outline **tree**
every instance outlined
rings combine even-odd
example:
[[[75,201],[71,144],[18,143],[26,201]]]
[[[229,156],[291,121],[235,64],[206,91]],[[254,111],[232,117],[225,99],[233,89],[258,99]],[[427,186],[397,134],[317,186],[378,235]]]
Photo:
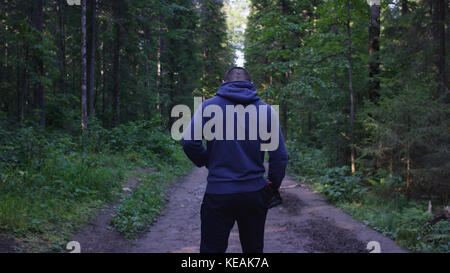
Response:
[[[435,64],[437,68],[436,83],[437,81],[438,90],[437,94],[442,97],[447,96],[446,101],[450,103],[450,96],[447,95],[448,91],[446,65],[446,34],[445,29],[446,19],[447,1],[443,0],[433,0],[432,3],[433,12],[432,21],[433,29],[432,29],[434,40],[434,46]]]
[[[61,91],[66,92],[67,84],[67,76],[66,45],[66,41],[65,29],[66,19],[65,0],[58,0],[56,6],[58,22],[57,27],[57,31],[59,35],[58,40],[58,56],[59,68],[61,72],[59,83],[59,87]]]
[[[34,54],[33,58],[35,63],[36,69],[36,73],[34,83],[34,103],[35,107],[39,110],[39,124],[45,128],[46,122],[45,94],[44,87],[42,83],[42,79],[44,71],[42,56],[38,54]],[[43,0],[37,0],[33,2],[31,13],[31,24],[37,33],[39,43],[42,43],[43,17]]]
[[[354,101],[353,78],[353,71],[352,48],[352,38],[350,22],[351,18],[350,5],[350,0],[346,0],[347,19],[346,23],[347,35],[348,51],[347,55],[348,65],[348,80],[350,103],[350,139],[351,161],[351,169],[352,173],[356,173],[355,156],[355,141],[354,122],[355,118],[354,109]]]
[[[234,58],[232,48],[230,44],[227,40],[227,27],[225,19],[225,14],[222,9],[223,7],[223,1],[219,0],[199,0],[200,10],[200,26],[199,30],[201,31],[200,37],[202,45],[203,63],[202,87],[201,94],[204,98],[210,97],[215,93],[223,78],[225,71],[232,67]]]
[[[404,15],[408,13],[408,0],[401,0],[401,7],[402,15]]]
[[[87,112],[88,116],[94,115],[95,111],[94,105],[95,99],[94,85],[95,83],[95,55],[97,47],[97,0],[89,0],[89,16],[90,20],[89,27],[89,43],[87,48],[88,52],[87,59],[87,97],[88,105]]]
[[[381,9],[379,3],[376,3],[376,1],[370,1],[370,14],[369,37],[369,59],[370,57],[369,66],[369,74],[370,80],[369,89],[369,99],[375,102],[379,95],[380,82],[377,77],[380,72],[379,52],[380,46],[379,40],[380,38],[380,13]]]
[[[86,52],[87,48],[86,27],[86,0],[81,0],[81,55],[82,59],[81,70],[81,110],[82,128],[83,132],[87,132],[88,127],[87,126],[87,63]]]
[[[113,75],[113,120],[115,125],[118,125],[120,121],[120,60],[121,38],[122,33],[121,30],[121,19],[123,6],[124,4],[122,0],[115,0],[113,4],[114,22],[115,35],[114,40],[114,52]]]
[[[79,5],[68,5],[65,0],[35,1],[1,1],[0,56],[2,63],[0,70],[1,87],[0,110],[11,123],[38,124],[72,133],[82,131],[77,121],[86,108],[87,116],[92,116],[98,108],[94,122],[99,121],[103,126],[108,127],[132,120],[157,118],[162,120],[165,127],[170,124],[169,115],[171,105],[191,102],[190,95],[201,93],[201,81],[208,85],[208,91],[211,95],[217,88],[224,73],[232,64],[231,48],[227,48],[227,36],[222,1],[205,1],[206,12],[212,22],[202,21],[203,25],[212,30],[205,34],[200,27],[200,5],[194,0],[185,1],[179,0],[156,1],[86,0],[86,32],[80,30],[81,14]],[[202,48],[208,48],[212,54],[204,61]],[[84,88],[86,88],[86,107],[80,105],[84,98]],[[86,68],[81,64],[86,51]],[[81,41],[86,38],[86,49]],[[161,106],[159,116],[156,104]],[[95,104],[97,95],[100,103]],[[86,86],[83,79],[86,72]]]

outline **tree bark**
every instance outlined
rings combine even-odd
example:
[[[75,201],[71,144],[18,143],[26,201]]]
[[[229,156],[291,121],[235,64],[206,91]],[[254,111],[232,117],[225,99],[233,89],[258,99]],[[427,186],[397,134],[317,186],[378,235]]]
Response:
[[[65,92],[67,85],[66,80],[67,82],[67,67],[66,54],[65,31],[65,15],[64,4],[65,6],[64,0],[59,0],[58,3],[58,7],[57,5],[59,24],[58,23],[59,39],[59,57],[61,73],[59,86],[61,90],[65,93]]]
[[[401,3],[401,9],[402,15],[404,15],[408,13],[408,1],[406,0],[402,0]]]
[[[446,18],[447,0],[433,0],[433,15],[432,19],[434,43],[435,47],[435,64],[438,71],[436,76],[436,80],[438,84],[437,96],[443,96],[445,101],[448,102],[448,97],[446,100],[445,96],[447,92],[447,86],[446,63],[446,45],[445,28]]]
[[[34,96],[35,106],[39,111],[39,124],[45,129],[46,121],[45,96],[45,91],[40,79],[34,85]],[[33,4],[31,16],[32,27],[36,29],[39,33],[39,41],[42,42],[43,18],[43,0],[34,0]],[[41,78],[44,74],[43,63],[42,56],[34,54],[33,59],[34,57],[34,62],[36,66],[36,72]]]
[[[95,113],[94,103],[95,99],[94,84],[95,86],[95,56],[97,40],[97,25],[96,21],[97,15],[97,0],[89,0],[89,14],[90,20],[89,27],[89,31],[90,37],[88,46],[87,75],[87,97],[88,105],[87,112],[88,116],[93,116]]]
[[[114,53],[113,76],[114,77],[113,82],[113,111],[114,115],[113,121],[115,125],[118,125],[120,121],[120,92],[119,88],[120,66],[120,58],[121,36],[121,28],[120,24],[121,14],[121,10],[122,0],[115,0],[114,5],[114,12],[115,30]]]
[[[17,120],[20,125],[23,125],[24,113],[24,93],[25,91],[23,87],[25,78],[24,71],[24,67],[23,69],[21,65],[18,65],[17,68],[17,116]],[[22,55],[21,45],[19,45],[18,48],[18,56]]]
[[[369,98],[372,102],[376,102],[379,95],[380,82],[377,76],[380,72],[380,66],[379,53],[380,45],[379,47],[380,31],[380,6],[375,4],[370,7],[370,15],[369,38],[370,43],[369,48],[369,75],[370,79],[369,90]]]
[[[103,119],[105,116],[105,99],[106,87],[105,68],[106,70],[105,61],[105,54],[104,43],[102,40],[101,45],[101,68],[102,86],[102,115]]]
[[[288,113],[287,104],[288,106],[287,99],[287,94],[284,94],[282,98],[281,105],[281,110],[280,108],[282,119],[282,133],[284,138],[288,140]],[[287,16],[290,14],[290,10],[288,4],[286,0],[281,0],[281,8],[282,14],[286,15]],[[283,76],[283,86],[286,86],[289,82],[289,72],[285,72]],[[286,48],[286,44],[282,44],[282,49],[285,50]],[[285,59],[284,59],[283,61],[289,61]]]
[[[285,140],[288,139],[288,135],[287,120],[288,119],[287,114],[287,104],[285,99],[283,99],[281,104],[281,108],[282,124],[282,131],[283,137]]]
[[[346,26],[347,30],[348,48],[348,53],[347,57],[349,65],[348,73],[349,75],[349,82],[350,104],[350,138],[351,164],[351,168],[352,174],[356,172],[355,159],[355,155],[354,124],[354,92],[353,88],[352,61],[352,42],[350,22],[351,18],[350,15],[350,0],[347,0],[346,4],[347,8],[347,19]]]
[[[410,116],[408,113],[407,118],[407,135],[408,133],[406,144],[406,184],[405,193],[405,197],[409,202],[410,196],[410,188],[412,183],[411,170],[411,160],[410,151],[411,147],[410,132]]]
[[[81,99],[82,129],[83,133],[87,132],[87,100],[86,95],[87,97],[87,67],[86,48],[87,44],[86,39],[86,0],[81,0],[81,12],[82,10],[81,19],[81,38],[82,42],[81,49],[82,64],[81,71]]]

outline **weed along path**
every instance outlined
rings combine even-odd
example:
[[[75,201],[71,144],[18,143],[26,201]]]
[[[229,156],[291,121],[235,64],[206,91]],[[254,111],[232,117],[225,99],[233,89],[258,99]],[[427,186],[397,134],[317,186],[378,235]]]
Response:
[[[264,251],[278,253],[334,252],[338,253],[349,252],[353,253],[368,252],[367,247],[369,242],[375,241],[374,246],[379,245],[381,252],[406,252],[390,239],[371,229],[335,207],[329,204],[320,196],[298,182],[286,177],[282,184],[280,192],[284,201],[282,205],[269,210],[267,218],[266,226]],[[143,252],[174,253],[179,252],[190,253],[199,251],[200,233],[200,208],[206,184],[207,170],[203,168],[195,168],[190,174],[172,184],[167,192],[168,202],[161,214],[145,234],[131,245],[118,245],[117,252],[131,252],[138,253]],[[227,252],[237,253],[241,252],[237,226],[236,224],[231,233]]]

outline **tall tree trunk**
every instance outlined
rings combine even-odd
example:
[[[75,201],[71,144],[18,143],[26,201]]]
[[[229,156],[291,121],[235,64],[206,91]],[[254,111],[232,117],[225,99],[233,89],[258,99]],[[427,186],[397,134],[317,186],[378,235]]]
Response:
[[[282,98],[281,105],[281,110],[280,108],[282,119],[282,132],[284,139],[288,139],[288,99],[287,94],[284,94]],[[283,78],[283,86],[286,86],[289,82],[289,73],[287,72],[285,72]],[[282,47],[285,48],[285,46]]]
[[[283,99],[281,104],[281,108],[282,126],[282,132],[284,139],[286,139],[288,138],[288,134],[287,119],[288,119],[287,114],[287,104],[286,99]]]
[[[160,16],[158,20],[159,20],[158,35],[158,44],[156,60],[157,64],[156,86],[157,105],[156,106],[159,116],[162,117],[162,112],[161,102],[161,97],[162,87],[161,89],[162,83],[162,66],[161,62],[162,50],[163,41],[162,40],[162,31],[161,26],[163,22],[162,16]]]
[[[350,137],[351,165],[351,169],[352,173],[356,173],[355,158],[355,150],[354,127],[354,95],[353,84],[352,65],[353,67],[352,60],[352,41],[351,32],[350,19],[351,21],[350,12],[350,0],[347,0],[346,4],[347,8],[347,19],[346,26],[347,30],[348,48],[348,53],[347,57],[349,65],[348,73],[349,75],[349,82],[350,104]]]
[[[164,95],[168,90],[167,83],[168,69],[169,65],[167,62],[167,57],[166,52],[168,51],[167,48],[169,48],[169,39],[171,38],[166,38],[164,32],[163,27],[166,23],[163,16],[159,16],[158,38],[157,61],[157,108],[158,114],[160,118],[160,126],[165,127],[165,119],[163,118],[165,109],[164,99]]]
[[[406,200],[408,200],[409,202],[410,196],[410,188],[412,183],[411,172],[411,159],[410,152],[411,146],[410,135],[410,116],[408,113],[407,120],[407,135],[408,133],[406,144],[406,187],[405,192]]]
[[[86,48],[87,44],[86,39],[86,0],[81,0],[81,12],[82,10],[81,19],[81,38],[82,42],[81,49],[82,64],[81,71],[81,99],[82,127],[83,133],[87,132],[87,97],[86,99],[87,93],[87,69]]]
[[[438,70],[436,78],[438,85],[437,96],[445,96],[447,92],[447,86],[446,63],[446,45],[445,28],[446,18],[447,0],[433,0],[433,15],[432,19],[433,25],[433,33],[435,49],[435,64]],[[447,98],[447,103],[449,98]]]
[[[23,123],[24,115],[24,94],[25,90],[23,88],[24,81],[25,75],[22,74],[24,70],[21,65],[18,65],[17,68],[17,120],[20,125],[24,124]],[[18,49],[17,56],[18,56],[22,55],[22,51],[21,49],[22,45],[18,44]]]
[[[369,90],[369,98],[372,102],[376,102],[376,101],[379,96],[379,92],[380,84],[379,80],[377,76],[380,72],[379,50],[380,28],[380,5],[373,4],[370,8],[370,15],[369,38],[370,43],[369,48],[369,75],[370,79]]]
[[[2,67],[0,67],[0,81],[1,83],[5,82],[8,78],[8,74],[7,76],[9,70],[8,65],[8,59],[9,55],[8,51],[9,43],[9,39],[2,39],[2,45],[1,49],[4,49],[3,54],[4,54],[3,58],[4,62],[2,63]],[[4,18],[8,18],[8,14],[7,10],[9,10],[8,4],[10,4],[7,2],[2,5],[5,5],[4,10],[2,6],[2,12],[5,12],[4,17]],[[2,22],[2,34],[4,33],[8,33],[8,25]],[[6,108],[5,111],[6,113]]]
[[[23,115],[22,119],[24,120],[27,112],[27,105],[31,105],[30,98],[29,75],[29,71],[25,65],[24,65],[22,69],[23,81],[22,85],[22,89],[24,100],[23,110]],[[29,53],[29,47],[24,42],[24,63],[28,63],[30,58]]]
[[[101,41],[101,68],[102,86],[102,116],[104,119],[105,115],[105,102],[106,84],[106,77],[105,68],[106,70],[105,61],[105,54],[104,43],[105,42]]]
[[[4,62],[3,67],[4,65],[4,71],[7,72],[8,70],[8,47],[9,45],[8,40],[5,39],[4,46]],[[9,26],[5,25],[5,29],[3,30],[6,34],[8,31],[8,27]],[[0,75],[2,77],[1,79],[3,82],[3,76],[7,73],[2,73],[2,75]],[[6,13],[5,16],[6,19],[8,17],[8,13]]]
[[[401,0],[401,9],[402,15],[404,15],[408,13],[408,1],[406,0]]]
[[[151,49],[150,51],[151,45],[151,35],[150,31],[146,29],[145,32],[144,36],[145,42],[144,42],[146,50],[145,48],[144,52],[146,57],[145,64],[145,71],[146,75],[145,80],[145,86],[148,91],[150,90],[150,81],[151,77],[150,66],[151,66],[150,59]],[[151,15],[149,20],[150,22],[151,20]]]
[[[44,129],[46,124],[46,118],[45,113],[46,115],[45,102],[45,93],[44,88],[40,80],[34,85],[34,94],[35,106],[39,111],[39,123]],[[34,28],[39,32],[39,41],[42,42],[43,18],[43,0],[34,0],[33,3],[31,18],[32,26]],[[35,53],[34,58],[34,62],[36,66],[36,73],[40,76],[44,75],[43,63],[42,56],[37,56]]]
[[[282,119],[282,130],[283,136],[286,140],[288,137],[288,111],[287,107],[288,105],[287,100],[288,102],[287,94],[284,94],[282,98],[281,105],[281,110],[280,108]],[[281,8],[282,14],[288,16],[291,12],[289,8],[288,3],[286,0],[281,0]],[[289,72],[284,72],[283,78],[282,83],[283,81],[283,86],[286,86],[289,82]],[[282,46],[282,50],[286,50],[286,46],[284,43]],[[288,61],[287,59],[283,58],[283,61]]]
[[[67,63],[66,58],[65,25],[65,18],[66,18],[64,9],[65,1],[63,0],[59,0],[58,3],[57,7],[59,23],[58,22],[59,42],[59,62],[60,66],[61,74],[59,82],[59,88],[65,93],[67,85],[66,80],[67,82]]]
[[[113,82],[113,121],[115,125],[118,125],[120,121],[120,89],[119,91],[120,63],[121,31],[120,21],[121,17],[121,5],[123,4],[121,0],[115,0],[114,5],[114,12],[115,30],[114,53],[113,76],[114,77]]]
[[[90,20],[89,27],[89,42],[88,46],[87,75],[88,76],[87,80],[88,88],[87,92],[88,106],[87,113],[89,117],[95,114],[95,110],[94,106],[95,96],[94,90],[95,80],[94,81],[95,73],[95,58],[97,34],[97,25],[96,21],[97,15],[97,0],[89,0],[89,16]]]

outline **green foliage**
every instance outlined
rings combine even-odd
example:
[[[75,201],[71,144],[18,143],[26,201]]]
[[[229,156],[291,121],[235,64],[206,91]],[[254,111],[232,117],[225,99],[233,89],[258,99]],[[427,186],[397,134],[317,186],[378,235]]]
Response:
[[[328,165],[326,159],[326,155],[320,150],[313,148],[308,147],[297,142],[292,141],[288,141],[286,144],[289,156],[289,169],[292,175],[296,176],[300,179],[307,179],[316,175],[321,174],[327,169]]]
[[[440,196],[442,200],[448,200],[449,183],[445,183],[450,173],[450,165],[448,164],[449,154],[448,130],[449,122],[443,118],[450,114],[449,108],[442,104],[442,99],[434,99],[427,88],[417,83],[413,87],[409,85],[403,90],[397,90],[398,94],[387,95],[380,99],[378,105],[369,105],[361,114],[364,126],[369,134],[363,141],[364,146],[361,150],[361,163],[368,166],[372,165],[370,159],[375,159],[384,163],[383,167],[387,168],[389,163],[400,174],[404,177],[406,176],[405,158],[409,157],[413,164],[410,171],[413,177],[412,194],[418,196],[424,192]]]
[[[1,149],[0,156],[0,166],[17,167],[23,166],[28,164],[33,165],[37,165],[45,158],[49,155],[56,152],[61,153],[68,152],[77,147],[70,136],[56,133],[57,132],[44,131],[39,128],[27,127],[10,130],[5,129],[0,126],[0,145]]]
[[[156,172],[147,180],[145,186],[136,190],[132,198],[135,203],[126,200],[119,214],[123,218],[128,219],[133,226],[146,225],[155,217],[163,204],[163,191],[175,176],[183,174],[192,167],[178,145],[152,121],[131,122],[109,130],[104,129],[97,120],[93,119],[88,122],[92,126],[89,135],[74,137],[55,131],[47,131],[30,127],[5,130],[0,127],[1,166],[0,173],[0,231],[12,233],[28,248],[45,251],[45,245],[63,245],[73,231],[87,221],[94,211],[107,202],[116,200],[121,190],[121,181],[129,175],[128,171],[151,163]],[[124,212],[135,213],[144,218],[136,220],[127,218]],[[142,198],[144,193],[152,198],[148,200]],[[136,202],[141,205],[135,207]],[[158,190],[160,194],[154,195]]]
[[[448,241],[417,240],[419,225],[426,220],[423,207],[417,209],[405,200],[422,203],[428,200],[447,206],[450,189],[450,167],[448,90],[439,86],[448,86],[439,73],[446,62],[449,34],[437,41],[437,29],[446,29],[442,22],[435,21],[440,9],[429,1],[381,1],[379,52],[369,42],[369,27],[371,23],[371,9],[365,0],[278,1],[252,0],[245,38],[246,66],[249,70],[261,96],[269,103],[280,105],[280,118],[284,136],[289,140],[289,173],[309,184],[329,200],[342,206],[352,204],[352,214],[370,222],[391,237],[399,236],[399,242],[412,250],[423,251],[448,251]],[[352,59],[352,83],[355,120],[351,120],[349,88],[349,59]],[[356,150],[356,173],[349,174],[351,147]],[[380,65],[380,72],[370,75],[369,66],[376,59]],[[349,50],[349,34],[347,28],[347,19],[351,36],[351,54]],[[443,238],[438,230],[431,238]],[[373,88],[376,81],[380,83],[379,88]]]
[[[174,155],[172,164],[162,161],[157,165],[155,165],[155,173],[146,174],[142,173],[136,175],[142,178],[139,187],[135,190],[123,200],[117,209],[117,213],[113,218],[111,223],[114,228],[121,233],[128,239],[134,239],[141,235],[156,218],[164,206],[167,200],[164,191],[175,177],[185,175],[187,171],[192,168],[192,164],[179,150]]]
[[[416,198],[422,195],[437,195],[444,203],[448,202],[449,184],[449,155],[448,106],[441,94],[436,94],[436,47],[430,35],[432,20],[429,3],[422,1],[408,3],[408,14],[402,12],[400,2],[393,3],[383,2],[381,9],[381,30],[379,60],[382,65],[381,73],[375,77],[380,83],[377,100],[369,97],[371,83],[375,80],[369,76],[369,43],[368,31],[370,19],[370,9],[366,0],[350,1],[350,24],[352,48],[354,102],[356,114],[354,125],[355,148],[357,152],[357,163],[361,168],[388,169],[405,180],[407,173],[412,178],[407,193]],[[347,17],[346,0],[326,1],[270,1],[256,0],[251,2],[251,9],[246,35],[246,55],[247,67],[259,89],[261,96],[271,103],[278,104],[286,116],[280,115],[286,138],[295,139],[308,146],[321,149],[326,156],[321,159],[331,166],[349,165],[350,151],[348,52],[346,23]],[[406,167],[406,156],[412,163],[409,171]],[[395,189],[385,185],[385,194],[389,194],[387,188]],[[300,160],[299,164],[313,164]],[[299,173],[309,173],[306,169]]]
[[[162,129],[157,125],[157,121],[138,121],[136,122],[130,122],[126,124],[122,124],[114,128],[110,131],[108,144],[111,151],[139,151],[148,156],[155,155],[156,157],[160,157],[165,160],[170,159],[176,148],[176,142],[172,139],[170,135],[162,131]]]
[[[122,164],[123,158],[118,156],[113,156],[76,152],[63,153],[55,150],[41,159],[39,163],[35,161],[16,167],[9,166],[1,172],[0,191],[0,230],[14,233],[18,238],[26,243],[35,236],[49,241],[51,236],[66,236],[65,232],[72,230],[86,220],[88,215],[92,214],[92,209],[97,208],[103,203],[116,197],[120,182],[123,178],[127,167]]]
[[[223,79],[226,71],[233,66],[233,61],[234,57],[231,44],[227,39],[227,24],[225,14],[223,10],[223,1],[198,0],[198,2],[200,9],[200,35],[202,43],[201,48],[204,59],[202,64],[203,68],[203,74],[201,80],[201,89],[196,91],[196,95],[200,95],[204,97],[210,97],[214,96]]]
[[[427,252],[435,252],[446,253],[450,252],[450,225],[449,221],[440,221],[432,226],[428,225],[418,232],[420,234],[417,238],[418,244],[419,245],[415,247],[420,251]]]
[[[35,1],[19,0],[1,2],[0,53],[0,110],[0,232],[10,232],[19,238],[35,245],[55,244],[60,248],[63,239],[79,225],[85,222],[95,209],[117,197],[121,182],[131,169],[150,165],[157,171],[144,188],[136,190],[133,198],[142,200],[141,209],[134,212],[143,218],[134,224],[149,223],[148,214],[158,210],[163,203],[159,194],[150,202],[141,194],[153,190],[154,184],[167,185],[174,176],[191,167],[178,145],[167,132],[171,124],[170,111],[175,104],[192,104],[192,93],[210,95],[215,92],[225,71],[233,62],[232,49],[227,40],[226,24],[222,1],[149,0],[111,1],[97,0],[95,23],[90,15],[92,9],[88,4],[87,28],[88,90],[93,83],[93,96],[89,94],[87,100],[95,105],[93,111],[89,111],[88,130],[83,132],[80,125],[81,56],[80,7],[66,5],[65,1]],[[90,80],[91,48],[94,44],[93,81]],[[45,113],[46,123],[41,125],[41,113]],[[35,9],[42,2],[42,14]],[[132,206],[120,211],[125,215]]]
[[[363,203],[357,202],[340,204],[341,207],[368,225],[393,239],[402,246],[414,252],[448,252],[450,241],[449,232],[450,225],[448,221],[440,221],[434,225],[430,225],[429,221],[433,218],[427,210],[426,202],[407,202],[404,200],[390,200],[372,195],[368,195]]]
[[[323,195],[326,199],[335,204],[374,229],[393,239],[402,246],[410,250],[418,252],[449,252],[449,221],[441,221],[431,227],[429,223],[431,216],[427,211],[426,201],[407,201],[404,196],[399,190],[405,185],[401,176],[397,174],[391,174],[389,170],[381,169],[374,171],[370,169],[361,170],[352,175],[348,166],[332,167],[326,164],[326,155],[323,151],[302,145],[297,142],[290,141],[287,146],[290,158],[288,169],[289,174],[307,183],[314,190]]]
[[[371,176],[364,177],[370,185],[372,191],[379,196],[383,196],[387,198],[393,197],[395,198],[399,194],[398,189],[404,188],[404,181],[401,175],[395,174],[391,174],[388,170],[384,169],[377,169],[375,173]]]
[[[342,167],[338,167],[330,168],[325,171],[325,174],[317,178],[317,183],[313,187],[316,191],[323,193],[325,197],[329,200],[333,202],[347,202],[351,201],[360,200],[364,196],[363,194],[367,191],[366,187],[362,185],[362,177],[359,175],[350,175],[350,169],[347,165]]]

